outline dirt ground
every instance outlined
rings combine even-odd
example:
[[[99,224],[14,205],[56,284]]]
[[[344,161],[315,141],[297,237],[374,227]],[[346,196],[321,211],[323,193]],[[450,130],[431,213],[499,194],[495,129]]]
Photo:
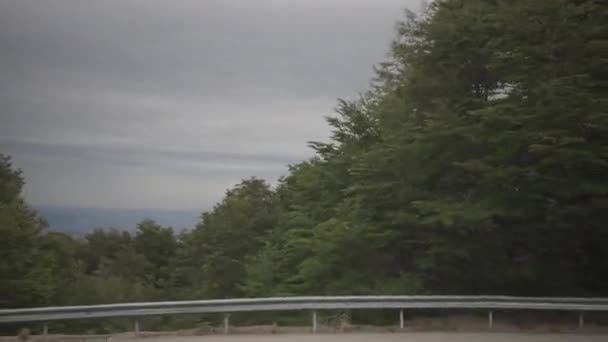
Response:
[[[608,340],[608,336],[604,335],[545,334],[520,334],[498,333],[378,333],[374,334],[361,333],[357,334],[312,334],[258,335],[239,335],[184,337],[173,337],[163,336],[124,340],[131,342],[135,341],[154,342],[270,342],[327,342],[331,341],[342,342],[455,342],[569,342],[596,342]],[[112,342],[123,341],[113,339]]]
[[[96,335],[74,336],[49,335],[45,340],[38,336],[32,337],[31,342],[178,342],[308,342],[327,342],[331,341],[342,342],[470,342],[593,342],[608,341],[608,335],[604,334],[562,333],[522,333],[488,332],[395,332],[371,333],[367,332],[353,333],[283,333],[278,334],[266,333],[246,333],[225,335],[221,334],[197,336],[159,335],[146,334],[136,337],[132,334],[124,334],[109,336]],[[0,337],[1,342],[18,342],[16,337]]]

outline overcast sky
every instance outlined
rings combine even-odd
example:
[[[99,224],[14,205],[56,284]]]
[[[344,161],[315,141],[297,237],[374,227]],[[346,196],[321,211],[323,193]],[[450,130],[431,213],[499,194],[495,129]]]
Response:
[[[326,140],[329,130],[322,117],[332,114],[337,98],[353,98],[366,89],[373,75],[372,66],[385,58],[396,21],[402,17],[403,8],[416,9],[420,0],[12,0],[0,0],[0,153],[9,153],[27,177],[26,198],[33,205],[123,208],[205,209],[221,198],[226,189],[244,178],[255,175],[273,182],[286,171],[286,166],[313,155],[306,145],[309,140]]]

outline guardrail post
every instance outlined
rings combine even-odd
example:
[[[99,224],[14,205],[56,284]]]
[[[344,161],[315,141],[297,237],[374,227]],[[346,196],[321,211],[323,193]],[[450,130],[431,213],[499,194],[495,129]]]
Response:
[[[578,325],[579,329],[583,329],[584,325],[584,313],[582,312],[580,312],[579,315]]]
[[[315,333],[317,332],[317,313],[318,312],[314,311],[312,313],[312,332]]]
[[[228,334],[229,332],[229,321],[230,313],[229,315],[228,313],[224,315],[224,334]]]
[[[489,311],[488,316],[488,325],[489,329],[492,329],[493,327],[493,311]]]
[[[43,329],[42,333],[43,337],[42,337],[44,342],[45,340],[46,342],[48,335],[48,323],[45,322],[43,325]]]
[[[400,316],[399,314],[400,320],[400,329],[404,329],[404,311],[402,308],[400,311]]]
[[[140,331],[139,320],[137,319],[135,319],[134,324],[134,332],[135,336],[139,336],[140,335]]]

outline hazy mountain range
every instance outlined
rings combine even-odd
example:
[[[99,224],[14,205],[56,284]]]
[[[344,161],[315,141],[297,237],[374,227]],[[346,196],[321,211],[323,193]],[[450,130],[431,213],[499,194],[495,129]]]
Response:
[[[203,210],[175,210],[153,209],[131,209],[109,208],[88,208],[39,206],[35,208],[40,216],[47,220],[50,229],[75,235],[83,235],[91,231],[96,228],[107,228],[111,227],[130,231],[134,231],[138,223],[145,218],[149,218],[154,220],[163,225],[170,226],[176,231],[193,228],[200,216]]]

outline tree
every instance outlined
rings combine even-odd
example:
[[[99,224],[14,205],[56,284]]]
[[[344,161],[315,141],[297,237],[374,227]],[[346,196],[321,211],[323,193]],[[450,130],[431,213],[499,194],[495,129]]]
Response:
[[[269,186],[265,181],[255,178],[251,178],[240,183],[234,188],[227,191],[224,199],[209,212],[203,214],[201,220],[189,238],[185,240],[187,254],[181,255],[182,265],[185,257],[190,260],[188,270],[197,276],[189,278],[203,289],[192,289],[200,292],[207,298],[237,297],[243,294],[242,287],[245,281],[245,263],[253,253],[257,252],[264,243],[266,232],[273,228],[276,219],[272,198],[273,194]]]
[[[112,268],[115,261],[124,250],[133,250],[133,239],[129,232],[120,230],[115,228],[105,229],[98,228],[85,236],[85,242],[87,246],[82,257],[85,262],[85,272],[89,274],[108,275],[113,273]]]
[[[20,196],[24,182],[21,171],[13,168],[9,157],[0,154],[0,234],[2,238],[0,244],[0,306],[5,307],[19,307],[41,305],[47,304],[54,290],[52,281],[51,262],[43,248],[44,223],[24,202]]]
[[[285,275],[282,283],[299,282],[295,289],[309,293],[412,291],[446,293],[547,295],[599,294],[606,283],[606,255],[595,241],[608,241],[605,223],[606,180],[606,98],[601,93],[601,50],[606,41],[598,35],[605,26],[605,13],[597,1],[568,1],[540,2],[518,1],[435,1],[422,17],[411,13],[401,24],[388,61],[378,68],[378,77],[371,91],[358,101],[340,103],[337,117],[327,119],[334,129],[331,143],[313,143],[319,160],[306,166],[305,174],[294,168],[285,183],[290,190],[277,195],[285,217],[305,218],[303,226],[280,229],[278,242],[270,242],[251,268],[254,289],[277,280],[260,276],[275,263],[293,271]],[[288,257],[292,241],[297,241],[303,252],[295,260]],[[372,274],[379,284],[366,281]]]
[[[171,277],[171,271],[168,267],[176,254],[177,244],[176,238],[171,227],[164,227],[149,219],[146,219],[139,223],[133,243],[134,251],[145,258],[147,265],[144,269],[146,281],[152,286],[156,288],[166,287]]]
[[[85,265],[81,257],[86,247],[83,242],[63,233],[48,231],[45,235],[41,237],[41,249],[48,260],[52,279],[50,281],[53,286],[53,291],[48,304],[61,305],[72,303],[72,298],[76,292],[65,290],[72,287],[74,283],[78,281],[84,272]]]

